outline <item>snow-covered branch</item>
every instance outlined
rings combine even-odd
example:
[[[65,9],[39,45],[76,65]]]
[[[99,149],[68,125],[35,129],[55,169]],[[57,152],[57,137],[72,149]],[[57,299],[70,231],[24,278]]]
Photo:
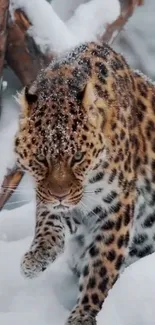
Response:
[[[74,46],[77,44],[75,37],[66,25],[59,17],[55,12],[50,4],[45,0],[10,0],[10,11],[13,19],[14,13],[16,9],[21,9],[26,15],[31,23],[31,26],[29,30],[29,35],[31,35],[43,53],[50,53],[54,51],[62,51]]]
[[[9,18],[8,29],[8,38],[6,54],[6,59],[8,64],[18,77],[23,85],[28,84],[36,78],[38,71],[50,61],[51,57],[45,56],[40,52],[33,39],[30,35],[27,34],[28,29],[32,26],[26,15],[20,10],[16,10],[14,14],[14,19]]]

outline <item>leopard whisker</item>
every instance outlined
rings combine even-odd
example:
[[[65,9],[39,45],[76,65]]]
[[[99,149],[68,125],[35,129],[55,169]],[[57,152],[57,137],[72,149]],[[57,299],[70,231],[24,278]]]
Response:
[[[89,213],[93,213],[98,219],[99,216],[92,210],[93,209],[89,210],[86,204],[82,202],[80,203],[85,207],[87,212]]]
[[[16,189],[16,187],[14,186],[1,186],[2,190],[3,188],[6,189]],[[19,185],[20,189],[24,189],[29,190],[29,188],[28,187]],[[36,188],[31,186],[32,189],[36,189]]]
[[[28,200],[18,200],[20,201],[16,201],[10,202],[5,204],[5,208],[7,206],[9,206],[20,203],[28,203]]]
[[[94,196],[88,195],[87,195],[83,197],[85,200],[89,200],[94,201],[97,205],[98,197],[93,198],[95,197]]]
[[[5,192],[5,190],[7,190],[11,191],[15,193],[28,193],[31,191],[29,189],[25,190],[27,189],[22,189],[20,190],[9,187],[4,188],[3,186],[0,190],[1,193]]]

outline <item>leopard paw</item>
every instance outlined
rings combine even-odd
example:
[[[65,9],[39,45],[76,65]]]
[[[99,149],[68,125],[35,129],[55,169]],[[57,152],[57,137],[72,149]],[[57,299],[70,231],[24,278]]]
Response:
[[[89,315],[84,315],[86,316],[75,314],[77,315],[71,315],[68,319],[65,325],[95,325],[97,324],[96,321],[95,317],[93,317]]]
[[[24,277],[28,278],[32,278],[36,277],[45,270],[52,261],[53,260],[55,259],[56,254],[57,253],[53,252],[52,256],[44,249],[39,247],[31,250],[25,253],[25,254],[21,262],[21,272]]]

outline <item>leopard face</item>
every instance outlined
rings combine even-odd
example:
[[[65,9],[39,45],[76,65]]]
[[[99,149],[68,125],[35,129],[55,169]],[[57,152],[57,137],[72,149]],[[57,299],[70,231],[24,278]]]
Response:
[[[84,86],[83,90],[78,93],[72,98],[66,101],[65,92],[60,97],[60,91],[57,84],[58,95],[54,101],[56,89],[51,90],[48,98],[44,89],[36,94],[32,94],[33,86],[25,89],[20,98],[23,109],[18,132],[15,141],[15,151],[17,155],[18,164],[32,175],[35,181],[37,195],[40,201],[59,211],[73,208],[79,203],[83,195],[86,183],[90,172],[96,165],[99,158],[104,154],[105,148],[105,142],[104,135],[100,133],[103,126],[103,114],[100,114],[100,103],[97,99],[96,95],[90,82]]]
[[[26,169],[35,178],[37,196],[41,202],[49,204],[55,209],[67,209],[75,207],[80,201],[84,194],[85,188],[91,173],[105,156],[115,155],[116,164],[122,154],[119,139],[122,133],[126,138],[126,130],[125,123],[122,130],[122,125],[119,120],[123,121],[128,120],[130,124],[131,116],[129,109],[132,105],[131,101],[132,83],[128,82],[129,72],[128,66],[120,56],[114,55],[113,50],[106,46],[102,47],[94,43],[90,43],[74,50],[66,57],[54,60],[48,68],[41,72],[33,84],[26,88],[18,98],[22,107],[22,114],[20,119],[19,128],[15,142],[15,150],[18,162],[22,168]],[[121,106],[121,110],[117,109]]]

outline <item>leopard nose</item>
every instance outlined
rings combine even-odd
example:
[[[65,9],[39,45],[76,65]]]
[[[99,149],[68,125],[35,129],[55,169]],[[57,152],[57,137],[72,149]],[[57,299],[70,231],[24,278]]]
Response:
[[[64,194],[65,193],[59,194],[54,194],[54,196],[57,200],[61,201],[64,200],[69,193],[69,190],[68,192]]]

